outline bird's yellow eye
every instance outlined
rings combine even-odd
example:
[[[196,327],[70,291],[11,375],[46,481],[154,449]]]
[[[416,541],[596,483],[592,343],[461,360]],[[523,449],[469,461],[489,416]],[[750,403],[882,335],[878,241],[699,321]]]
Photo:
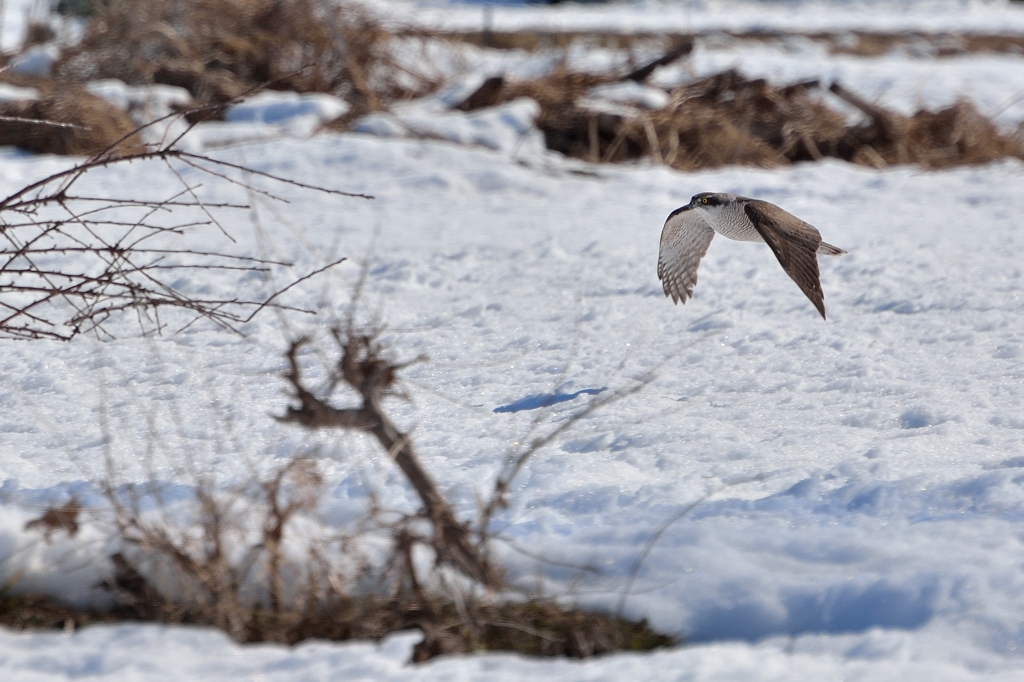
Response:
[[[701,199],[701,203],[704,204],[708,204],[708,199],[709,198],[705,197]]]

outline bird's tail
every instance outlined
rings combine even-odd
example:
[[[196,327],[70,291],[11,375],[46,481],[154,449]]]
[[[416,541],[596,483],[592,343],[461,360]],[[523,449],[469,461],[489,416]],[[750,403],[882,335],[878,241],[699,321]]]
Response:
[[[819,245],[817,251],[818,254],[831,255],[833,256],[846,254],[847,251],[822,241]]]

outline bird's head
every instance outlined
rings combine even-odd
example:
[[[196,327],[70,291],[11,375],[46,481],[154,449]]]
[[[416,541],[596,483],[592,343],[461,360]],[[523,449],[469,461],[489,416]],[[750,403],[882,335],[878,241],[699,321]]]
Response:
[[[728,204],[738,198],[734,195],[726,193],[720,193],[704,192],[693,196],[690,203],[690,207],[695,209],[712,210],[719,208]]]

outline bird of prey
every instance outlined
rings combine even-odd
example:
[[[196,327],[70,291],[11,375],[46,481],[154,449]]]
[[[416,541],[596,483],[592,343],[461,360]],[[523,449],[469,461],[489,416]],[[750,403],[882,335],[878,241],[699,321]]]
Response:
[[[847,252],[822,241],[819,230],[771,203],[726,193],[701,193],[692,197],[690,203],[675,210],[669,215],[662,232],[657,272],[666,296],[671,296],[674,303],[684,303],[690,298],[697,281],[697,269],[716,232],[732,240],[766,242],[785,271],[825,318],[824,297],[820,284],[817,254],[840,255]]]

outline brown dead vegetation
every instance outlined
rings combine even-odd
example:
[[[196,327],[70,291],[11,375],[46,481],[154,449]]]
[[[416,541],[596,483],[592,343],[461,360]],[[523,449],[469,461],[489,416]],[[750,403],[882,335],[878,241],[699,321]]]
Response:
[[[247,272],[263,278],[273,268],[291,268],[289,263],[257,258],[220,248],[198,251],[169,242],[158,245],[151,242],[162,234],[171,239],[202,228],[218,232],[231,244],[237,243],[217,220],[217,213],[249,209],[249,205],[203,201],[197,193],[200,186],[188,183],[173,165],[196,170],[211,182],[239,186],[255,191],[249,180],[256,178],[332,195],[369,199],[373,197],[308,185],[175,147],[178,140],[190,131],[190,127],[163,145],[141,150],[134,141],[140,128],[85,160],[41,178],[0,199],[0,339],[67,340],[86,332],[101,338],[113,338],[108,322],[127,315],[136,317],[141,334],[159,334],[184,321],[186,327],[202,319],[232,332],[264,309],[285,307],[276,300],[292,286],[323,271],[310,272],[264,298],[215,298],[182,292],[180,282],[204,275]],[[177,184],[166,197],[154,199],[96,194],[97,190],[81,189],[84,179],[112,166],[150,162],[147,173],[166,173],[163,180]],[[64,124],[31,120],[26,125],[63,129]],[[191,318],[185,321],[177,315],[163,315],[175,311]],[[5,122],[14,125],[25,121],[18,119]],[[262,191],[268,199],[276,196]]]
[[[309,413],[291,420],[312,428],[310,410],[317,410],[315,427],[395,430],[391,453],[413,488],[427,487],[425,509],[405,514],[371,505],[366,516],[347,531],[309,531],[328,492],[317,460],[299,455],[235,487],[218,486],[211,476],[200,476],[185,510],[180,501],[172,511],[158,482],[116,485],[113,459],[107,456],[108,477],[103,486],[109,510],[85,510],[91,523],[111,524],[120,549],[110,556],[109,578],[100,584],[114,596],[114,607],[102,610],[75,608],[42,596],[17,596],[0,589],[0,624],[16,629],[61,628],[67,630],[97,622],[142,621],[219,627],[238,642],[276,642],[290,645],[311,638],[331,640],[380,639],[395,632],[418,628],[424,636],[413,652],[412,661],[422,662],[438,656],[488,650],[580,658],[616,651],[644,651],[676,644],[675,638],[655,632],[647,623],[566,605],[564,600],[521,594],[509,588],[488,561],[491,533],[469,534],[418,459],[401,466],[401,457],[414,457],[410,435],[397,433],[380,404],[380,394],[365,398],[373,404],[351,409],[335,408],[309,395],[287,414]],[[376,341],[367,347],[358,339],[342,369],[355,384],[375,392],[385,385],[393,389],[400,366],[385,357]],[[74,497],[26,524],[49,542],[53,534],[78,532],[82,508]],[[498,479],[492,501],[482,513],[484,525],[502,502],[519,468],[544,443],[538,442],[509,461]],[[305,392],[294,354],[305,342],[290,349],[288,380],[298,392]],[[388,540],[386,554],[370,558],[363,543]],[[413,559],[417,547],[429,548],[436,558],[433,567]],[[423,533],[423,520],[433,527],[433,533]]]
[[[0,82],[39,91],[39,97],[34,99],[0,101],[0,146],[15,146],[33,153],[89,156],[117,146],[119,154],[130,154],[141,150],[141,141],[135,134],[135,125],[127,114],[108,102],[88,92],[80,85],[6,73],[0,75]]]
[[[34,85],[45,93],[39,100],[10,103],[0,113],[0,144],[14,144],[35,152],[92,154],[131,130],[127,116],[74,84],[100,78],[116,78],[133,85],[160,83],[187,88],[199,106],[190,120],[217,118],[223,110],[203,105],[223,104],[261,87],[338,95],[353,106],[332,128],[343,129],[359,116],[429,92],[439,85],[435,77],[417,73],[394,56],[396,39],[457,40],[499,47],[564,48],[582,41],[627,52],[630,73],[582,73],[561,69],[531,81],[513,82],[496,75],[457,108],[467,112],[523,96],[532,97],[542,105],[538,123],[550,149],[593,162],[622,162],[645,158],[683,170],[742,164],[767,167],[831,157],[874,167],[911,163],[932,168],[1024,157],[1024,133],[1002,131],[965,99],[939,111],[922,110],[909,117],[868,102],[839,83],[828,88],[816,81],[777,85],[729,71],[680,85],[670,92],[670,106],[654,111],[625,107],[597,107],[583,100],[592,86],[627,80],[644,82],[658,67],[686,56],[696,41],[790,41],[796,39],[824,42],[830,51],[872,56],[898,48],[935,56],[976,51],[1024,52],[1024,38],[1010,35],[842,32],[797,34],[762,32],[696,35],[535,32],[499,33],[391,31],[355,5],[324,0],[180,0],[164,3],[118,0],[95,5],[80,43],[64,53],[55,68],[55,81]],[[664,56],[645,64],[634,63],[638,46],[647,51],[659,45]],[[864,120],[853,123],[838,105],[841,99],[861,112]]]
[[[825,90],[817,80],[777,86],[763,79],[749,79],[733,69],[679,86],[670,92],[669,106],[656,111],[620,106],[603,109],[583,100],[593,86],[627,80],[628,76],[558,72],[536,81],[501,84],[487,82],[488,96],[471,95],[464,110],[528,95],[540,103],[542,110],[537,122],[550,149],[592,162],[623,162],[646,158],[684,171],[735,164],[769,167],[832,157],[875,168],[908,163],[933,168],[986,163],[1005,158],[1024,158],[1024,135],[1004,132],[965,98],[939,111],[922,110],[909,117],[869,102],[838,83]],[[864,115],[862,121],[851,124],[835,105],[841,99]]]
[[[356,331],[351,313],[346,323],[329,331],[333,352],[319,347],[315,339],[304,336],[291,344],[287,353],[288,369],[285,375],[295,402],[279,419],[311,430],[340,429],[372,435],[418,497],[419,509],[399,514],[370,510],[376,524],[391,537],[391,554],[385,574],[390,590],[389,612],[404,609],[425,636],[413,655],[415,660],[482,649],[512,650],[533,655],[562,655],[579,657],[620,650],[644,650],[672,644],[672,639],[651,630],[645,622],[632,622],[616,616],[563,607],[551,600],[517,598],[493,557],[495,537],[494,516],[506,506],[511,485],[526,463],[539,451],[578,421],[601,407],[643,388],[651,378],[639,379],[633,388],[597,398],[544,436],[532,438],[526,447],[507,453],[489,496],[478,500],[479,514],[474,524],[459,519],[452,504],[417,456],[412,434],[399,430],[387,413],[385,398],[404,398],[398,377],[401,370],[425,357],[399,363],[380,340],[380,330]],[[312,390],[302,369],[300,351],[315,350],[314,358],[336,357],[335,363],[327,365],[326,389]],[[433,568],[426,568],[413,559],[418,547],[433,557]],[[349,393],[349,407],[334,406],[338,390]],[[349,309],[356,307],[362,285],[357,285]]]
[[[378,340],[370,336],[357,334],[351,330],[334,329],[333,335],[342,353],[332,383],[342,382],[359,395],[362,403],[357,407],[337,408],[315,396],[304,384],[297,355],[309,339],[301,339],[292,344],[288,352],[289,370],[285,377],[291,384],[300,407],[290,407],[280,421],[295,423],[311,430],[330,428],[360,431],[371,434],[399,468],[418,496],[423,506],[423,516],[432,526],[432,536],[428,538],[414,538],[407,524],[398,531],[407,540],[399,545],[422,540],[434,550],[439,564],[448,564],[485,587],[496,588],[502,584],[500,573],[487,559],[484,548],[473,544],[468,526],[458,521],[452,508],[418,458],[410,435],[399,430],[384,411],[383,402],[385,396],[394,395],[398,371],[409,364],[398,364],[387,358]]]
[[[82,41],[63,56],[56,66],[56,78],[76,82],[113,77],[132,85],[159,83],[187,88],[198,104],[224,103],[259,85],[300,92],[327,92],[348,100],[360,111],[381,109],[386,102],[431,85],[399,68],[391,59],[388,47],[393,36],[356,6],[324,0],[295,0],[285,3],[272,0],[181,0],[174,2],[147,2],[143,0],[117,0],[100,6],[88,21]]]
[[[79,627],[97,623],[118,621],[124,619],[124,615],[113,611],[101,611],[79,608],[62,603],[45,595],[12,595],[8,590],[0,589],[0,625],[12,630],[61,629],[72,631]]]
[[[290,645],[309,639],[344,641],[356,639],[380,640],[392,633],[417,629],[428,633],[412,652],[412,662],[420,663],[442,655],[487,651],[509,651],[531,656],[560,656],[582,658],[618,651],[646,651],[678,644],[674,638],[653,631],[645,621],[632,621],[611,615],[565,607],[550,599],[537,599],[515,602],[466,604],[438,599],[426,613],[416,599],[351,598],[320,605],[310,611],[277,613],[264,609],[253,609],[244,614],[243,643],[270,641]],[[0,592],[0,625],[13,630],[61,629],[67,632],[94,624],[131,621],[213,625],[195,610],[167,602],[119,555],[115,555],[116,581],[111,584],[122,603],[112,609],[102,610],[74,607],[45,596],[18,596]]]
[[[553,48],[565,48],[582,43],[611,49],[630,50],[642,45],[659,44],[675,44],[682,41],[711,40],[720,45],[739,44],[752,42],[785,44],[794,40],[810,41],[822,45],[831,53],[873,57],[900,50],[919,56],[936,57],[950,57],[976,53],[1024,54],[1024,36],[1016,34],[969,33],[880,32],[862,31],[822,32],[789,32],[769,31],[693,33],[640,32],[562,31],[528,30],[509,32],[493,31],[444,31],[433,34],[450,40],[498,49],[519,49],[531,51]],[[425,36],[426,32],[416,29],[402,31],[401,35]]]

